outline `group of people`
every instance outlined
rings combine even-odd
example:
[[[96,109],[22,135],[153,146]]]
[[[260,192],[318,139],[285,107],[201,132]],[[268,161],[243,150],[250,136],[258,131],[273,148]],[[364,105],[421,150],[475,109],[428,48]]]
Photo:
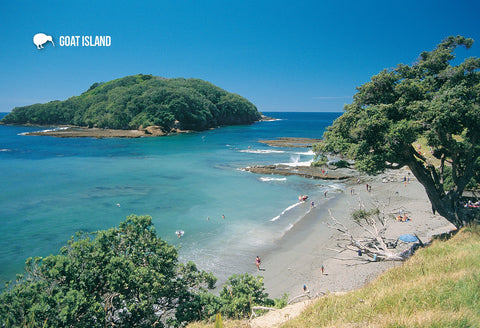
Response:
[[[398,215],[396,218],[397,221],[404,222],[410,221],[410,218],[405,214],[401,215]]]
[[[475,202],[475,203],[470,200],[469,201],[465,203],[464,207],[467,208],[480,208],[480,201]]]
[[[306,195],[301,195],[298,197],[299,201],[306,201],[308,198],[308,196]]]

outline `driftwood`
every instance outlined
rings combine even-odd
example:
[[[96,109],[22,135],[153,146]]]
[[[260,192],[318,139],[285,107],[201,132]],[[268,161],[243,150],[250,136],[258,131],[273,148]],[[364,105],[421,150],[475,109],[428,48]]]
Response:
[[[251,312],[250,319],[251,319],[256,316],[254,310],[264,310],[271,311],[280,310],[277,308],[268,307],[260,306],[254,306],[251,308]]]
[[[302,294],[292,298],[289,302],[288,300],[288,304],[292,304],[293,303],[299,299],[306,297],[306,298],[311,299],[312,297],[315,298],[319,296],[319,294],[318,294],[314,296],[310,295],[310,293],[309,291]]]
[[[378,210],[377,215],[370,215],[360,220],[355,221],[362,229],[366,236],[362,237],[355,237],[344,224],[335,219],[331,212],[329,211],[333,224],[328,224],[329,228],[334,229],[342,233],[343,238],[338,239],[337,247],[336,249],[328,248],[331,250],[341,253],[347,250],[356,252],[360,255],[366,255],[362,259],[366,261],[402,261],[406,258],[389,249],[385,240],[384,234],[386,229],[386,221],[382,211]],[[364,208],[363,204],[360,202],[360,208]]]

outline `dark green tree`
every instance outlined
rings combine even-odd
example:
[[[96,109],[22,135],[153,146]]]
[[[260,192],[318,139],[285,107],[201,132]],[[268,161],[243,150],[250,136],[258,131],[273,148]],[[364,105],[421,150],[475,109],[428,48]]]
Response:
[[[242,275],[232,275],[223,287],[222,291],[220,293],[220,297],[223,303],[222,311],[227,317],[234,318],[240,318],[249,317],[252,311],[252,307],[256,305],[273,305],[274,301],[267,299],[268,295],[265,291],[262,277],[257,277],[246,273]]]
[[[162,327],[167,321],[174,326],[200,317],[187,311],[192,308],[196,309],[194,301],[215,285],[216,279],[211,273],[199,271],[193,263],[182,264],[178,263],[177,249],[157,237],[149,216],[139,216],[131,215],[118,227],[92,234],[78,233],[61,251],[60,255],[51,255],[45,258],[28,259],[26,263],[26,276],[18,276],[17,283],[6,290],[0,297],[0,322],[5,323],[7,327],[114,327]]]
[[[425,188],[433,209],[459,228],[478,217],[478,211],[469,211],[463,208],[459,202],[464,190],[480,167],[480,58],[468,58],[457,65],[451,65],[454,58],[454,50],[459,46],[472,47],[473,40],[460,36],[447,38],[432,51],[422,52],[417,62],[411,65],[400,64],[395,69],[385,70],[372,77],[371,81],[357,88],[353,103],[344,107],[345,113],[324,133],[324,141],[315,147],[317,154],[336,153],[355,160],[356,167],[363,172],[374,174],[389,168],[396,169],[407,165],[418,180]],[[440,161],[439,165],[435,166],[411,145],[421,137],[425,137],[434,157]]]

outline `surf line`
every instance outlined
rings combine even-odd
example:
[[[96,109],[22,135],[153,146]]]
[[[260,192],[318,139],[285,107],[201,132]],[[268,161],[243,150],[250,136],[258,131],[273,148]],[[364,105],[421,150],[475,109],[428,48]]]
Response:
[[[298,202],[288,207],[283,211],[282,210],[281,214],[275,217],[270,220],[271,221],[273,222],[277,220],[288,211],[294,208],[299,205],[305,203],[303,202]]]

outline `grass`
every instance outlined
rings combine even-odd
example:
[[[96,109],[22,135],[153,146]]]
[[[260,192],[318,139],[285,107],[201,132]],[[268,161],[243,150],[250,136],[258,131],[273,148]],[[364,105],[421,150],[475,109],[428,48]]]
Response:
[[[472,226],[460,230],[453,238],[446,240],[435,239],[431,246],[420,250],[402,266],[391,269],[363,288],[343,295],[331,294],[321,298],[298,317],[285,323],[282,327],[343,327],[386,327],[390,328],[425,327],[480,327],[480,226]],[[247,321],[228,321],[224,321],[224,327],[250,327]],[[213,324],[194,323],[187,327],[200,328],[213,327]]]

